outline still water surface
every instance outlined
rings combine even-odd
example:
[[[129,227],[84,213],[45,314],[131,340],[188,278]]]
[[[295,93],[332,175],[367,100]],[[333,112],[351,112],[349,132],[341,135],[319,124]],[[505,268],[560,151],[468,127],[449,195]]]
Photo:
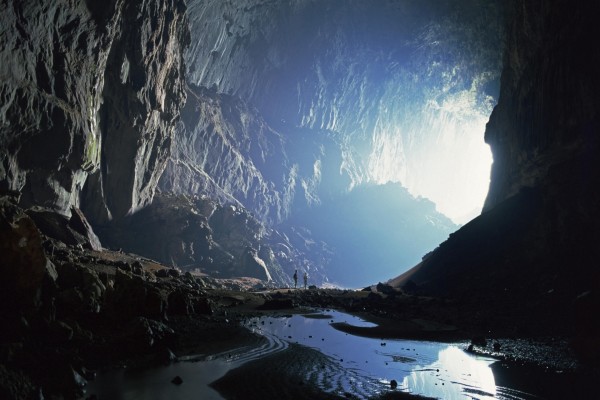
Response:
[[[350,393],[359,398],[368,398],[392,390],[390,384],[393,379],[397,382],[397,390],[442,399],[531,399],[536,397],[514,389],[497,386],[491,366],[496,360],[491,358],[472,355],[463,351],[467,344],[461,343],[453,344],[419,341],[376,339],[355,336],[334,329],[331,324],[335,322],[345,322],[351,325],[368,327],[374,325],[355,316],[331,310],[311,314],[253,318],[247,321],[245,326],[268,339],[262,347],[242,348],[216,355],[188,357],[183,362],[141,370],[115,370],[100,375],[87,387],[87,394],[97,394],[99,399],[131,400],[138,399],[187,399],[198,398],[210,400],[223,398],[208,385],[233,369],[253,360],[287,349],[291,342],[316,349],[332,359],[333,363],[324,370],[308,365],[305,369],[305,381],[316,383],[322,390],[342,395]],[[184,383],[178,386],[170,383],[174,376],[180,376]]]

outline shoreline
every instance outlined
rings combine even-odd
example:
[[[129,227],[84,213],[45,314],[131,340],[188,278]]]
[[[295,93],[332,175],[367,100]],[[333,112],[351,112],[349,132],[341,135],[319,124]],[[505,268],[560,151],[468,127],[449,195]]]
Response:
[[[253,292],[227,289],[227,284],[237,288],[245,286],[244,280],[221,282],[183,272],[136,255],[107,250],[99,252],[69,246],[47,239],[48,257],[56,267],[55,283],[47,287],[38,314],[0,314],[0,322],[9,329],[2,332],[3,351],[0,355],[0,394],[8,398],[33,398],[41,392],[45,397],[86,398],[82,390],[87,380],[93,380],[96,371],[115,367],[171,363],[182,357],[198,354],[213,354],[247,344],[256,344],[261,340],[241,326],[240,322],[253,316],[310,313],[313,309],[340,310],[378,324],[378,328],[362,328],[337,324],[333,327],[354,335],[440,341],[471,340],[474,344],[473,351],[514,361],[538,364],[555,370],[570,371],[586,365],[576,358],[570,346],[570,339],[574,333],[571,325],[555,322],[552,328],[517,313],[511,314],[510,306],[424,297],[404,293],[396,289],[385,288],[385,293],[376,291],[379,285],[360,291],[336,289],[302,289],[280,288]],[[501,351],[494,351],[494,341],[500,342]],[[44,365],[54,365],[50,374]]]

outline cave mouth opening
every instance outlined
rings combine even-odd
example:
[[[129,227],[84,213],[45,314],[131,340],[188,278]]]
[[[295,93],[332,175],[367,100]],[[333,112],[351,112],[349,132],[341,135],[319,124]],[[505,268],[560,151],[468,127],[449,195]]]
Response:
[[[322,159],[318,171],[324,176],[328,167],[340,176],[340,180],[327,182],[339,192],[367,184],[400,183],[413,195],[434,201],[438,211],[457,224],[464,224],[481,212],[489,186],[492,158],[490,149],[484,142],[485,125],[498,98],[502,55],[503,19],[503,3],[496,0],[464,0],[444,3],[428,0],[420,1],[359,2],[327,2],[297,1],[292,8],[286,1],[257,11],[232,5],[225,7],[228,15],[236,15],[239,21],[233,24],[222,18],[192,22],[192,35],[197,43],[188,51],[189,79],[195,85],[217,88],[217,92],[230,94],[254,105],[271,124],[285,123],[282,133],[286,136],[297,134],[299,128],[315,136],[322,132],[333,132],[342,147],[338,165]],[[319,188],[320,179],[310,166],[304,169],[314,176],[305,178],[311,199],[323,198],[329,189]],[[298,152],[298,160],[313,157]],[[220,15],[222,8],[214,7],[214,15]]]
[[[449,95],[440,93],[426,100],[424,104],[411,104],[411,112],[402,111],[395,117],[397,125],[386,129],[376,130],[373,134],[373,144],[368,163],[370,177],[376,184],[385,184],[389,182],[399,183],[406,187],[411,194],[418,198],[427,198],[436,204],[436,210],[461,226],[480,214],[489,188],[491,166],[493,161],[491,150],[484,140],[485,127],[495,103],[495,96],[486,95],[482,102],[477,100],[482,94],[476,87]]]
[[[485,126],[498,99],[502,56],[503,18],[501,0],[462,0],[442,3],[436,0],[368,2],[358,0],[317,2],[310,0],[272,2],[250,8],[235,2],[189,2],[192,44],[186,53],[186,79],[190,87],[198,88],[196,109],[187,106],[183,113],[185,133],[194,139],[177,147],[179,162],[166,171],[174,183],[161,189],[188,192],[204,187],[207,195],[217,199],[234,200],[262,221],[298,239],[297,246],[308,255],[300,267],[315,275],[328,269],[324,278],[345,288],[392,277],[419,262],[424,255],[481,212],[489,188],[492,154],[484,140]],[[191,161],[202,174],[190,174],[189,183],[179,184],[178,177],[190,173],[182,167]],[[377,265],[377,276],[364,265]],[[311,232],[299,234],[299,227]],[[329,246],[315,247],[322,242]]]

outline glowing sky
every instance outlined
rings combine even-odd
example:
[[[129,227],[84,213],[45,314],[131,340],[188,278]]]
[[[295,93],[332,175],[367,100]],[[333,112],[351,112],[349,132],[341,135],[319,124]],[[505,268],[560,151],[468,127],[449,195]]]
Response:
[[[481,86],[486,80],[482,78],[476,78],[468,90],[453,91],[443,86],[436,91],[432,91],[424,104],[414,104],[408,108],[400,103],[407,100],[391,93],[384,99],[373,137],[368,165],[371,179],[377,183],[400,182],[415,196],[428,198],[435,203],[438,211],[460,224],[464,224],[480,213],[489,187],[492,154],[484,139],[485,127],[494,104],[494,98],[482,95]]]

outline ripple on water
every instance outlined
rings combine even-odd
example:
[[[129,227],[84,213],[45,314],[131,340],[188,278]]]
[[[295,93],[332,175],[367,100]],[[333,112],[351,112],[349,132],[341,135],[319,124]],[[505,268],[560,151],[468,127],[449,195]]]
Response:
[[[398,385],[395,390],[441,399],[525,399],[536,398],[518,390],[497,386],[490,365],[497,361],[488,357],[474,356],[463,351],[458,344],[450,344],[401,340],[376,339],[356,336],[334,329],[330,324],[343,323],[355,326],[370,327],[376,326],[357,317],[331,310],[326,312],[284,316],[253,318],[245,322],[246,327],[265,338],[261,346],[242,348],[209,356],[187,357],[187,361],[168,366],[140,371],[118,371],[102,375],[90,387],[99,399],[152,399],[157,398],[181,399],[194,398],[211,399],[232,398],[259,399],[272,398],[319,399],[334,395],[364,399],[373,398],[391,390],[390,383],[394,379]],[[182,376],[184,383],[177,387],[169,382],[176,375]]]

